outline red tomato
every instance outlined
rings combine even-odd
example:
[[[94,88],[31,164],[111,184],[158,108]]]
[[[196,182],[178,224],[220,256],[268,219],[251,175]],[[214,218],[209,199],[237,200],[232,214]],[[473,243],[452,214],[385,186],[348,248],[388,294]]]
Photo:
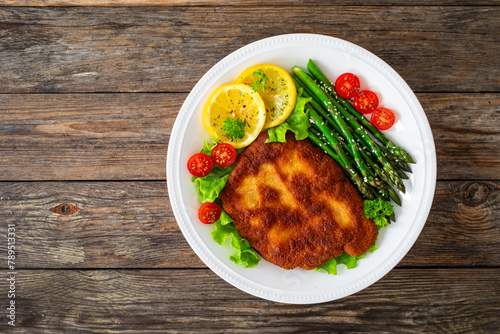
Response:
[[[379,103],[377,95],[373,92],[368,90],[364,90],[360,92],[359,91],[359,95],[354,97],[352,103],[357,111],[363,114],[368,114],[372,112],[378,108]]]
[[[221,209],[219,205],[215,203],[205,202],[200,207],[198,212],[198,216],[201,222],[205,224],[211,224],[216,222],[220,218],[221,214]]]
[[[395,121],[395,117],[394,113],[390,110],[386,108],[379,108],[375,110],[374,110],[372,115],[371,118],[371,122],[377,129],[382,130],[386,130],[390,128],[394,123]]]
[[[337,92],[341,97],[345,98],[349,98],[353,97],[357,95],[360,89],[360,85],[359,78],[355,75],[351,73],[344,73],[338,77],[335,83],[335,88]]]
[[[188,160],[187,167],[191,174],[197,177],[203,177],[209,174],[213,167],[213,163],[211,158],[207,155],[202,153],[195,154]]]
[[[212,159],[215,164],[220,167],[225,167],[229,166],[235,162],[237,154],[235,148],[231,145],[227,143],[221,143],[214,147],[211,152]]]

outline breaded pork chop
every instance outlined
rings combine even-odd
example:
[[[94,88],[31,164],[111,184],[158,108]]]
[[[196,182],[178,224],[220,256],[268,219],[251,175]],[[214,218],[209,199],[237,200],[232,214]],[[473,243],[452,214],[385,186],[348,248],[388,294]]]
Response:
[[[364,217],[363,201],[356,189],[345,179],[344,174],[336,162],[307,140],[297,141],[289,131],[286,143],[264,143],[268,136],[264,131],[238,158],[234,169],[220,196],[223,208],[234,220],[235,225],[241,236],[247,239],[252,247],[266,260],[285,269],[300,267],[309,270],[320,266],[330,259],[339,255],[344,251],[353,256],[359,256],[369,249],[377,237],[377,228],[372,221]]]

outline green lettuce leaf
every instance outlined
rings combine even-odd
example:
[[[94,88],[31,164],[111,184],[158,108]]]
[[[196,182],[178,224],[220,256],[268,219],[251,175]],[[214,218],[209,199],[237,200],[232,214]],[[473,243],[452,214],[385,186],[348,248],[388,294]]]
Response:
[[[268,129],[268,133],[269,137],[266,141],[266,143],[274,142],[278,142],[285,143],[286,141],[286,131],[289,130],[293,131],[292,127],[285,121],[279,125]]]
[[[328,274],[337,275],[337,269],[336,267],[338,263],[337,258],[332,258],[324,263],[322,266],[315,268],[315,270],[319,272],[321,269],[325,270]]]
[[[214,241],[221,245],[225,244],[227,238],[231,237],[230,244],[237,252],[229,257],[231,261],[238,265],[242,265],[248,268],[257,265],[260,259],[253,250],[247,240],[241,237],[233,223],[233,219],[222,209],[221,215],[218,221],[214,223],[215,229],[211,234]],[[193,177],[192,181],[196,186],[198,197],[202,203],[209,202],[219,202],[218,196],[224,187],[235,165],[236,164],[226,167],[222,167],[214,166],[211,172],[204,177]],[[212,149],[217,145],[212,142],[206,141],[205,142],[201,152],[210,156]]]
[[[229,259],[238,265],[244,265],[245,268],[253,267],[259,263],[260,259],[250,246],[248,241],[240,236],[230,217],[222,210],[221,218],[218,221],[214,223],[215,229],[211,234],[213,239],[220,245],[224,245],[228,237],[231,237],[230,245],[236,250],[236,253],[230,256]]]
[[[232,223],[233,221],[233,219],[223,210],[221,210],[221,215],[219,219],[219,220],[222,225],[226,225]]]
[[[200,153],[206,154],[210,156],[211,156],[211,152],[213,148],[218,144],[212,139],[211,141],[205,141],[204,144],[203,148],[201,149]]]
[[[296,103],[294,109],[285,121],[279,125],[275,127],[268,129],[268,133],[269,137],[266,141],[266,143],[273,142],[286,142],[285,134],[289,130],[294,132],[296,140],[302,140],[308,137],[308,128],[310,127],[309,116],[309,112],[304,106],[312,100],[312,98],[305,98],[301,96],[302,90],[300,89],[297,95]]]
[[[358,257],[355,257],[348,254],[344,252],[341,256],[340,254],[339,263],[340,264],[344,264],[347,268],[348,269],[352,269],[356,267],[357,267],[357,261],[364,258],[366,255],[367,254],[363,254]]]
[[[344,264],[348,269],[352,269],[357,267],[357,261],[365,257],[367,254],[363,254],[358,257],[352,256],[345,252],[344,252],[339,256],[331,259],[321,266],[314,269],[319,272],[321,269],[325,270],[328,274],[337,275],[337,265]]]
[[[224,187],[229,177],[229,173],[222,176],[219,176],[211,172],[207,176],[203,177],[193,177],[192,180],[196,185],[197,193],[201,203],[210,202],[214,202],[218,198],[220,193]]]
[[[215,165],[209,174],[204,177],[192,177],[192,182],[196,185],[197,193],[201,203],[210,202],[214,202],[218,198],[220,193],[224,187],[231,173],[235,166],[235,163],[230,166],[224,167],[220,167]],[[211,142],[205,141],[202,150],[199,152],[206,154],[210,156],[212,149],[217,145]]]

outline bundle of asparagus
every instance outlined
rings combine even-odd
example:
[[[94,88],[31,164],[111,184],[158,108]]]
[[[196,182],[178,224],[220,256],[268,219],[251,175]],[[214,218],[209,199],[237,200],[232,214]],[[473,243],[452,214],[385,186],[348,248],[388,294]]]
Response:
[[[307,67],[308,73],[296,65],[292,69],[292,77],[298,89],[302,89],[303,97],[313,97],[307,106],[312,126],[309,129],[309,139],[324,150],[329,155],[342,167],[347,176],[366,200],[381,197],[386,200],[392,199],[396,204],[401,205],[401,200],[395,188],[404,193],[405,187],[402,180],[409,178],[405,172],[412,172],[409,163],[415,163],[411,155],[389,139],[375,127],[346,100],[337,94],[333,85],[322,72],[313,60],[309,60]]]

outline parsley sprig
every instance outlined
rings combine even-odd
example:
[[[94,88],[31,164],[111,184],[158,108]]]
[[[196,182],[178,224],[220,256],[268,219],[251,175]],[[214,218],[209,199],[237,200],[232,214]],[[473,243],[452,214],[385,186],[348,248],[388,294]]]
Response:
[[[364,200],[364,213],[366,218],[372,219],[377,227],[380,228],[386,227],[389,223],[388,217],[392,216],[394,212],[394,207],[390,202],[380,199],[382,198],[378,198],[373,200]]]
[[[253,72],[253,75],[257,76],[258,78],[252,85],[252,89],[256,92],[265,92],[266,86],[266,85],[269,80],[266,74],[264,73],[262,73],[262,69],[260,69],[258,70]]]
[[[245,131],[244,126],[245,128],[245,123],[239,118],[234,119],[230,117],[228,117],[223,123],[222,127],[220,128],[225,131],[226,131],[226,136],[231,139],[241,139],[244,137]]]

